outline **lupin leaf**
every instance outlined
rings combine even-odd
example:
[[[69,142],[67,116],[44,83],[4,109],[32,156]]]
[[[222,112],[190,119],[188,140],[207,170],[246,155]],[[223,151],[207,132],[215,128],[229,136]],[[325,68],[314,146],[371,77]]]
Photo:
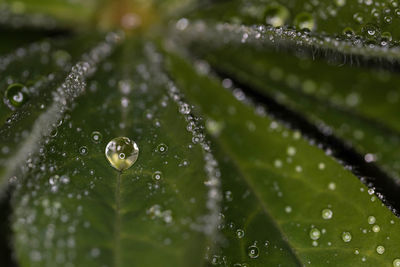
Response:
[[[220,155],[224,201],[222,212],[224,220],[220,227],[226,239],[214,256],[222,265],[224,256],[229,267],[236,263],[262,266],[276,264],[287,266],[303,265],[322,266],[336,266],[340,262],[355,266],[364,262],[371,266],[388,265],[397,257],[397,244],[400,239],[398,218],[382,204],[372,191],[360,183],[357,177],[319,149],[310,145],[298,132],[289,130],[267,116],[258,114],[254,108],[246,106],[235,99],[234,95],[244,101],[242,92],[233,89],[233,94],[222,87],[222,82],[199,74],[188,63],[173,55],[169,57],[171,75],[176,77],[178,86],[182,88],[188,98],[198,105],[200,113],[210,122],[221,124],[220,132],[216,133],[211,126],[211,133],[216,134],[215,139],[216,149]],[[377,253],[377,246],[382,246],[386,249],[383,255]],[[252,246],[257,247],[257,257],[250,255]],[[345,233],[350,233],[351,241],[345,242]],[[316,237],[311,237],[312,229],[317,229]]]
[[[253,50],[243,47],[237,48],[224,48],[212,52],[203,50],[199,52],[220,72],[237,78],[237,80],[268,96],[272,97],[278,102],[294,110],[302,112],[314,124],[318,125],[324,132],[338,136],[358,150],[363,156],[367,163],[376,162],[392,177],[396,180],[400,178],[399,165],[397,159],[400,155],[398,150],[400,125],[397,116],[399,112],[398,97],[399,91],[398,86],[399,80],[396,74],[384,70],[378,71],[365,68],[357,68],[345,65],[340,67],[328,65],[321,61],[313,62],[306,58],[298,58],[280,53],[264,53],[260,56],[257,50]],[[231,57],[240,51],[243,57]],[[288,68],[295,64],[296,68]],[[230,59],[229,64],[225,63]]]
[[[398,164],[397,71],[400,54],[399,10],[397,1],[370,0],[300,1],[236,0],[232,1],[176,0],[67,1],[63,0],[7,0],[0,3],[0,25],[4,28],[5,44],[0,44],[0,90],[3,100],[0,110],[0,189],[11,194],[10,232],[14,260],[18,266],[303,266],[400,266],[399,242],[400,238],[399,220],[396,216],[398,188],[395,184],[400,172]],[[7,195],[3,194],[2,207],[8,207]],[[352,157],[364,158],[367,163],[348,159]],[[8,217],[7,208],[0,215]]]
[[[192,135],[186,131],[187,123],[183,117],[178,115],[178,107],[167,95],[166,84],[156,82],[157,73],[152,73],[143,55],[143,45],[135,39],[128,41],[104,64],[97,66],[98,70],[88,83],[89,90],[78,100],[53,132],[51,137],[41,148],[42,152],[37,156],[30,158],[31,165],[16,186],[13,199],[15,209],[14,226],[17,256],[22,266],[39,266],[73,262],[86,266],[129,266],[133,263],[139,266],[201,266],[204,251],[216,222],[217,199],[213,202],[207,191],[218,189],[206,184],[205,161],[201,146],[192,144]],[[132,168],[120,172],[111,167],[104,154],[105,146],[112,138],[126,136],[136,142],[139,148],[139,158]],[[124,155],[122,159],[127,160],[129,155]],[[109,70],[110,63],[115,67]]]

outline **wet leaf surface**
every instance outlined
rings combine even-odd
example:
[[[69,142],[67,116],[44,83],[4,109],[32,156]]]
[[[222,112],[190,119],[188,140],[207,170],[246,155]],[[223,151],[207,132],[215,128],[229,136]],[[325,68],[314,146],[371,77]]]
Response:
[[[306,266],[364,265],[369,266],[400,266],[398,200],[400,168],[397,162],[400,124],[397,117],[398,109],[399,10],[397,1],[257,1],[107,1],[24,1],[4,1],[0,6],[1,22],[7,42],[0,44],[0,92],[3,98],[0,107],[0,179],[2,192],[12,195],[3,199],[1,217],[11,219],[3,224],[5,258],[12,249],[18,266]],[[12,262],[13,258],[8,257],[1,262]]]

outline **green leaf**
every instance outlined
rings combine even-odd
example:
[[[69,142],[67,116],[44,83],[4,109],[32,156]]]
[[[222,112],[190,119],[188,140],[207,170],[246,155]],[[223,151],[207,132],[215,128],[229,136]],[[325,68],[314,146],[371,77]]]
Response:
[[[332,36],[338,35],[345,31],[353,31],[353,33],[364,36],[370,39],[377,40],[381,37],[382,33],[390,33],[393,39],[399,40],[400,36],[400,32],[397,26],[400,21],[400,11],[398,1],[386,1],[384,0],[357,2],[346,0],[322,1],[314,2],[305,0],[301,1],[280,0],[274,1],[253,0],[247,1],[236,0],[232,1],[224,1],[211,5],[207,5],[195,11],[191,16],[196,19],[206,19],[222,22],[227,22],[244,24],[248,25],[255,24],[268,24],[276,26],[293,26],[300,29],[311,24],[307,29],[320,33],[325,33]],[[366,31],[369,29],[377,29],[373,34]],[[305,23],[306,19],[310,20],[312,23]]]
[[[88,55],[82,53],[93,41],[87,41],[87,37],[79,37],[74,40],[56,42],[55,44],[45,41],[32,44],[25,48],[18,49],[14,52],[6,55],[0,60],[3,70],[3,74],[6,79],[2,80],[0,92],[4,95],[4,104],[0,108],[0,117],[2,121],[0,131],[1,135],[2,151],[0,158],[0,185],[3,186],[7,179],[11,178],[18,167],[29,157],[29,153],[34,151],[38,141],[52,131],[51,127],[58,123],[66,109],[65,104],[69,102],[79,94],[78,89],[84,89],[70,87],[66,90],[60,87],[56,95],[54,91],[62,82],[66,73],[66,69],[71,69],[71,60],[76,60],[78,53],[84,60]],[[27,100],[26,104],[17,108],[12,105],[6,95],[7,88],[16,83],[24,85],[24,96]],[[97,54],[104,53],[94,58],[90,59],[90,63],[97,61],[108,53],[106,49],[101,49],[104,43],[97,48]],[[73,49],[74,52],[69,53],[64,50],[59,50],[61,43],[65,49]],[[82,68],[82,63],[75,67]],[[81,44],[85,39],[85,45]]]
[[[143,45],[135,39],[126,41],[123,47],[105,63],[98,66],[98,71],[89,81],[88,90],[73,106],[39,150],[39,155],[28,159],[30,166],[17,183],[13,199],[15,210],[14,219],[15,245],[20,266],[37,266],[73,263],[86,266],[130,266],[134,264],[140,266],[200,266],[206,245],[215,227],[218,191],[213,182],[210,186],[204,184],[215,175],[208,169],[211,159],[203,143],[192,145],[192,133],[185,130],[188,126],[195,127],[192,117],[186,115],[186,120],[178,115],[176,103],[167,97],[167,84],[156,80],[158,73],[152,73],[143,55]],[[127,136],[137,143],[140,151],[138,161],[128,170],[117,172],[106,160],[104,150],[108,141],[119,136]],[[99,142],[93,139],[94,133],[101,137]]]
[[[98,4],[105,1],[90,0],[86,1],[75,1],[57,0],[53,1],[43,0],[25,0],[19,1],[5,0],[0,3],[0,15],[1,13],[0,25],[6,25],[13,28],[28,27],[34,27],[48,29],[53,29],[59,27],[63,27],[80,24],[88,25],[90,23]]]
[[[353,146],[364,156],[367,162],[376,162],[389,174],[396,180],[400,178],[399,165],[396,159],[400,156],[397,147],[399,143],[399,121],[396,117],[399,111],[398,100],[398,86],[399,80],[397,76],[387,71],[380,71],[344,66],[340,67],[328,65],[321,61],[313,62],[306,58],[297,58],[293,56],[274,53],[263,53],[261,57],[259,51],[249,49],[245,47],[235,48],[225,48],[210,52],[202,51],[212,65],[221,71],[236,77],[242,82],[251,86],[262,93],[272,97],[280,103],[302,113],[313,123],[341,138]],[[232,57],[240,51],[244,57]]]
[[[12,234],[12,251],[18,266],[294,266],[396,266],[400,264],[399,243],[400,238],[396,179],[400,174],[398,163],[397,77],[395,73],[400,55],[397,1],[352,2],[340,0],[320,2],[279,0],[275,1],[125,0],[121,1],[7,0],[0,3],[0,25],[8,30],[4,35],[5,44],[0,44],[0,91],[4,98],[0,110],[0,190],[11,193],[11,218],[0,227],[9,233],[0,244],[6,244]],[[8,202],[4,199],[0,216],[8,218]],[[345,159],[354,157],[360,160],[363,156],[368,163]],[[337,144],[328,143],[332,132]],[[107,34],[103,30],[124,28]],[[124,141],[121,150],[115,143]],[[356,150],[343,146],[350,143]],[[296,130],[295,124],[305,124]]]
[[[188,98],[197,104],[201,113],[210,121],[223,123],[222,129],[215,138],[216,146],[220,156],[223,189],[225,197],[222,212],[226,221],[219,227],[226,238],[215,254],[230,265],[237,263],[245,263],[262,266],[279,263],[290,266],[309,264],[313,265],[336,266],[339,261],[351,265],[360,264],[364,261],[372,266],[389,265],[398,257],[397,244],[400,238],[399,229],[399,221],[366,186],[360,184],[358,178],[318,148],[310,145],[299,133],[287,129],[264,115],[257,114],[257,109],[234,100],[234,96],[223,88],[220,81],[199,74],[186,62],[170,54],[169,59],[169,69]],[[253,244],[258,248],[258,257],[254,259],[247,255]],[[310,229],[319,229],[319,234],[315,240],[310,238]],[[342,236],[349,231],[352,240],[345,243]],[[242,94],[237,89],[232,93],[242,100]],[[386,250],[381,256],[377,251],[382,245]],[[237,237],[239,230],[245,231],[242,238]]]

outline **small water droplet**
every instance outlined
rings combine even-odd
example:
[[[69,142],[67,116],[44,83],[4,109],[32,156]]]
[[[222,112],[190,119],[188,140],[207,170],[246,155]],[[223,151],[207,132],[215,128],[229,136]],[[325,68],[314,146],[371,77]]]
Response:
[[[290,156],[294,156],[296,153],[296,148],[291,146],[290,145],[287,149],[287,154]]]
[[[334,0],[334,3],[339,7],[341,7],[345,5],[346,4],[346,0]]]
[[[376,233],[379,232],[380,232],[380,226],[379,225],[375,225],[372,227],[372,231]]]
[[[304,12],[299,14],[295,17],[294,22],[295,26],[300,29],[303,30],[303,29],[314,30],[315,26],[315,22],[313,17],[310,13]]]
[[[350,232],[343,232],[342,235],[342,240],[347,243],[348,242],[350,242],[352,238],[352,236]]]
[[[26,89],[24,85],[20,84],[12,84],[6,89],[5,96],[10,103],[13,107],[19,107],[21,106],[28,101],[29,97],[26,91]]]
[[[91,140],[95,143],[97,144],[101,142],[102,138],[102,134],[100,132],[96,131],[95,131],[93,132],[92,132],[91,136]]]
[[[373,216],[369,216],[368,219],[367,218],[369,224],[374,224],[376,222],[376,218]]]
[[[88,150],[86,146],[83,146],[79,148],[79,153],[82,155],[86,155],[88,152]]]
[[[380,32],[378,27],[371,23],[368,23],[362,27],[362,32],[365,38],[372,40],[378,38],[380,36]]]
[[[309,233],[310,238],[313,240],[318,240],[320,238],[321,234],[320,230],[316,228],[312,228]]]
[[[286,214],[287,213],[291,213],[292,211],[292,207],[290,206],[286,206],[285,209]]]
[[[168,146],[166,144],[162,143],[158,145],[156,151],[160,153],[164,153],[167,152],[168,148]]]
[[[377,246],[376,250],[379,255],[380,253],[380,255],[384,253],[385,252],[385,248],[381,245]]]
[[[244,230],[240,229],[237,229],[236,234],[238,238],[243,238],[244,236],[245,235]]]
[[[254,244],[254,245],[249,246],[247,250],[248,254],[249,257],[253,259],[257,258],[259,255],[259,251],[258,247]]]
[[[397,258],[393,260],[393,267],[400,267],[400,259],[398,258]]]
[[[153,179],[157,181],[161,180],[163,176],[161,171],[155,171],[152,176]]]
[[[105,154],[107,159],[111,165],[111,166],[120,171],[125,170],[131,167],[136,161],[139,153],[139,149],[136,143],[130,139],[126,137],[118,137],[111,140],[107,145],[105,150]]]
[[[332,210],[328,209],[323,209],[322,212],[322,218],[326,220],[328,220],[332,218],[333,217],[333,213]]]
[[[328,185],[328,188],[333,191],[334,190],[336,189],[336,184],[334,182],[330,182]]]

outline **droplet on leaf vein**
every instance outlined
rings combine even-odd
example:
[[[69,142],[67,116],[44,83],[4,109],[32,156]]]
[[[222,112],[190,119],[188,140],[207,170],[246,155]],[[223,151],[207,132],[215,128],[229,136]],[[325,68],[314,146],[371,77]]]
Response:
[[[126,170],[132,166],[136,162],[139,153],[139,149],[136,143],[127,137],[118,137],[111,140],[107,145],[105,151],[105,155],[111,166],[120,171]]]

